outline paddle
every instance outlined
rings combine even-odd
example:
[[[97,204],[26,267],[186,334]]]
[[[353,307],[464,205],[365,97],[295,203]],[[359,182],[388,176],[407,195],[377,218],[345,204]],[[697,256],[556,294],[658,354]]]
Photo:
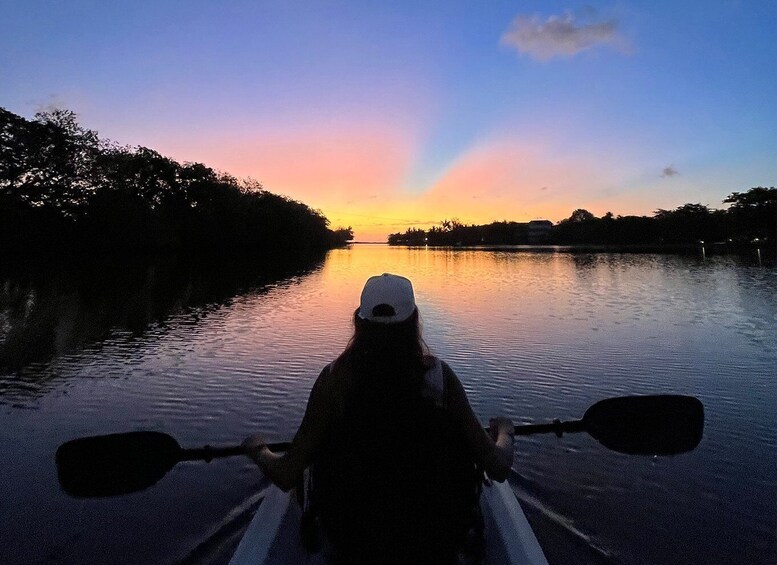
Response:
[[[64,491],[75,497],[96,497],[126,494],[148,488],[159,480],[179,461],[205,460],[243,454],[241,446],[215,448],[183,449],[173,437],[160,432],[146,432],[142,431],[82,438],[69,441],[61,445],[55,454],[59,481]],[[621,397],[603,400],[591,406],[585,413],[582,419],[577,421],[515,426],[516,436],[552,432],[558,434],[586,431],[609,449],[628,454],[667,455],[682,453],[694,449],[700,441],[703,433],[704,415],[702,403],[694,397],[670,395]],[[268,445],[274,452],[288,449],[288,442]]]
[[[515,435],[527,435],[553,432],[560,436],[564,433],[586,432],[606,447],[617,452],[634,455],[673,455],[693,450],[702,439],[704,424],[704,407],[696,397],[676,395],[653,395],[619,397],[602,400],[589,407],[581,420],[566,422],[556,420],[552,423],[515,426]]]
[[[157,482],[180,461],[206,460],[244,454],[243,448],[239,446],[216,448],[208,446],[195,449],[183,449],[173,437],[161,432],[139,431],[81,438],[66,442],[58,448],[55,457],[60,484],[65,492],[76,497],[100,497],[126,494],[148,488]],[[268,445],[272,450],[283,451],[288,449],[289,443],[277,443]]]

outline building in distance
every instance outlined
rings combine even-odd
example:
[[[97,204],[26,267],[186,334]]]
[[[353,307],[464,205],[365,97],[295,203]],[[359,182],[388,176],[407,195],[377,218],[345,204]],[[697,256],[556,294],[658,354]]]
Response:
[[[551,231],[553,227],[553,223],[548,220],[531,220],[528,225],[528,231],[527,235],[529,244],[541,244],[548,243],[550,239]]]

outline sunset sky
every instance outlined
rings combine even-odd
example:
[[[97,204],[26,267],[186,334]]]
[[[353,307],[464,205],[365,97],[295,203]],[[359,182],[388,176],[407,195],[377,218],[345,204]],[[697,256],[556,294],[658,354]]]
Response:
[[[725,195],[755,186],[777,186],[777,6],[775,0],[621,1],[353,1],[349,2],[243,1],[0,1],[0,106],[27,117],[44,108],[65,107],[78,113],[82,124],[120,143],[147,146],[180,161],[198,161],[240,177],[258,179],[269,191],[284,194],[322,210],[335,227],[353,225],[357,241],[376,241],[413,226],[427,228],[453,216],[466,223],[543,218],[559,221],[581,206],[596,214],[647,214],[693,201],[719,208]]]

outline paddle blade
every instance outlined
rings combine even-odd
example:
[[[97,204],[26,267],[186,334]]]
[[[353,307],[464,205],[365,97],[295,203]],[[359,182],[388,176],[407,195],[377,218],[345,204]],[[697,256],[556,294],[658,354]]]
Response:
[[[57,450],[55,457],[60,485],[69,495],[80,498],[114,496],[142,490],[156,483],[177,463],[181,449],[175,439],[161,432],[132,432],[76,439],[62,444]]]
[[[694,397],[675,395],[656,395],[654,396],[636,396],[612,398],[597,402],[586,411],[582,420],[586,431],[606,447],[619,452],[629,454],[656,455],[673,455],[693,450],[701,441],[704,425],[704,411],[702,403]]]

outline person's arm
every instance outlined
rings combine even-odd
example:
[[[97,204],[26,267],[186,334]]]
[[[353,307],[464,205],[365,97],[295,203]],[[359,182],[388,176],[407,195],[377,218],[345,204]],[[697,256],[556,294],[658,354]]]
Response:
[[[462,385],[457,376],[447,365],[443,364],[444,374],[448,388],[449,407],[455,416],[461,423],[464,436],[477,461],[484,469],[490,478],[498,482],[503,482],[509,475],[513,459],[513,440],[514,428],[512,422],[506,418],[495,418],[490,420],[490,428],[493,438],[486,432],[472,409]]]
[[[286,454],[273,453],[267,446],[261,435],[250,435],[243,443],[243,447],[248,457],[252,459],[269,479],[283,490],[287,491],[294,487],[304,471],[312,462],[317,450],[321,444],[328,424],[328,412],[330,390],[327,381],[330,374],[326,367],[319,376],[312,389],[302,422]]]

